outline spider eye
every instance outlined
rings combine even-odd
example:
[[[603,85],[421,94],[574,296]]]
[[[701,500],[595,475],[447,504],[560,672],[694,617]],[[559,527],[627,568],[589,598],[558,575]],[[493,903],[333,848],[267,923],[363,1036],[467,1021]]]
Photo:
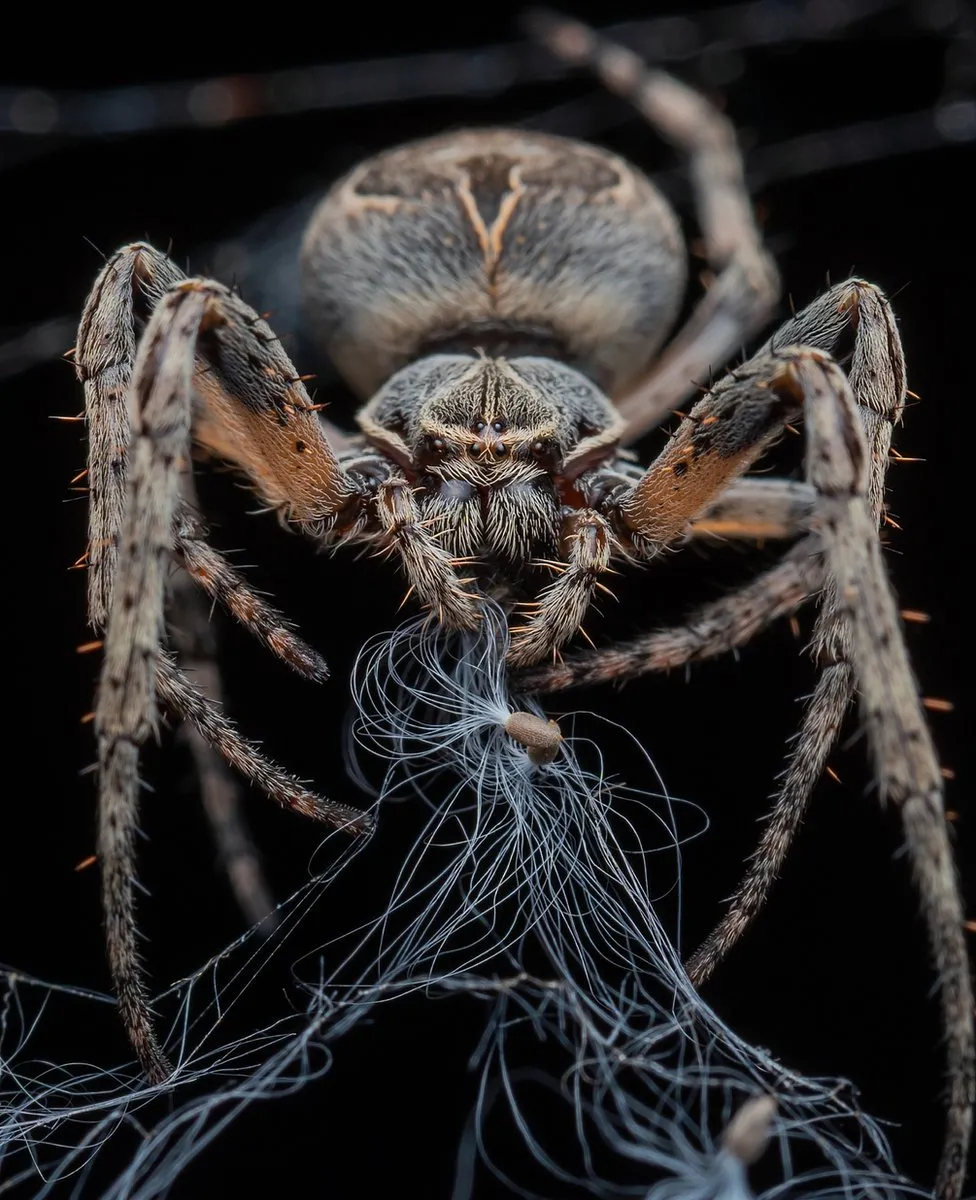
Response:
[[[552,439],[539,439],[532,443],[529,448],[530,457],[548,471],[553,472],[559,464],[560,458],[557,445]]]
[[[495,433],[503,433],[507,427],[506,421],[497,420],[492,423],[492,428]]]
[[[473,431],[480,434],[487,428],[486,424],[483,420],[479,420],[474,423],[472,427]]]
[[[447,444],[441,437],[433,436],[427,436],[423,440],[416,456],[416,466],[425,467],[438,462],[443,458],[447,450]]]

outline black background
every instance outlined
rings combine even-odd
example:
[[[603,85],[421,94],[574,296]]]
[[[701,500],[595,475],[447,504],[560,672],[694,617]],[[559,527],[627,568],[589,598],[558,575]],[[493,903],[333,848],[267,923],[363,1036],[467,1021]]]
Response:
[[[892,468],[888,563],[904,607],[929,611],[932,621],[906,630],[923,694],[951,699],[956,712],[932,717],[942,760],[958,777],[947,787],[961,863],[973,845],[969,616],[972,345],[972,142],[902,154],[896,144],[875,161],[762,184],[756,200],[796,305],[855,270],[894,295],[915,393],[897,447],[922,463]],[[364,105],[213,130],[65,141],[40,154],[5,136],[2,326],[17,333],[32,322],[78,311],[105,251],[144,236],[204,273],[210,248],[279,205],[299,202],[371,150],[451,126],[520,120],[562,102],[580,102],[568,115],[594,121],[592,136],[652,170],[674,164],[637,119],[578,77],[484,96]],[[941,1047],[931,972],[894,814],[878,812],[860,744],[834,755],[841,785],[826,779],[771,907],[707,992],[735,1029],[801,1070],[853,1078],[869,1111],[900,1124],[890,1131],[901,1166],[920,1181],[930,1180],[940,1135]],[[84,501],[71,501],[66,482],[84,463],[81,427],[48,419],[78,412],[82,400],[68,364],[53,360],[1,381],[6,434],[8,657],[27,661],[10,682],[0,960],[41,978],[107,990],[95,872],[72,869],[93,850],[93,781],[79,772],[93,757],[90,727],[78,722],[90,706],[98,660],[74,654],[86,633],[82,574],[66,570],[84,547]],[[334,1072],[296,1097],[251,1109],[176,1184],[173,1195],[191,1196],[312,1179],[334,1197],[380,1195],[394,1185],[431,1198],[450,1196],[455,1151],[475,1093],[465,1065],[484,1017],[473,1001],[404,1005],[339,1045]],[[638,732],[673,794],[701,803],[713,824],[685,853],[684,940],[689,948],[709,929],[746,856],[813,673],[786,626],[732,658],[681,676],[558,698],[553,711],[592,707]],[[281,534],[271,518],[246,519],[247,497],[222,478],[204,485],[219,546],[247,548],[241,559],[329,659],[334,678],[320,690],[291,678],[223,624],[230,711],[275,756],[340,800],[358,802],[340,759],[348,674],[357,646],[393,621],[403,590],[391,567],[341,554],[332,560]],[[724,101],[748,145],[765,147],[796,135],[923,108],[944,97],[946,56],[956,34],[926,26],[912,7],[897,5],[830,41],[804,40],[735,55],[716,46],[674,68]],[[298,32],[288,23],[193,39],[162,30],[138,46],[60,31],[61,56],[25,50],[5,67],[5,83],[86,88],[496,43],[515,36],[508,13],[494,6],[432,20],[415,11],[390,20],[364,8]],[[148,757],[141,874],[151,895],[140,905],[150,971],[160,983],[184,974],[240,931],[184,761],[168,740]],[[597,640],[653,624],[727,585],[763,558],[686,553],[670,567],[621,581],[619,610],[588,627]],[[301,883],[319,833],[253,795],[247,805],[278,895]],[[372,903],[371,880],[403,852],[414,826],[402,806],[356,865],[341,904]],[[50,1053],[111,1062],[125,1056],[122,1036],[106,1023],[58,1029]],[[320,392],[348,422],[353,402],[325,369]],[[651,12],[609,4],[584,14],[599,23]],[[325,899],[312,916],[326,931],[346,917]],[[299,340],[299,370],[322,366]],[[248,278],[244,295],[262,308],[260,284]],[[283,305],[278,329],[290,334],[293,314]],[[475,1195],[494,1195],[491,1180],[480,1177]]]

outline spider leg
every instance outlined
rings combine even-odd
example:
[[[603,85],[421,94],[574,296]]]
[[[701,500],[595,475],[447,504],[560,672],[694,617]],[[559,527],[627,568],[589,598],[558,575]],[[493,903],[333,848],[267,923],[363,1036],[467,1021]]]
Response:
[[[818,538],[809,536],[790,549],[781,561],[745,586],[700,607],[683,625],[658,630],[616,645],[578,653],[560,663],[536,667],[520,672],[515,680],[519,691],[550,693],[574,687],[619,682],[648,673],[666,671],[719,656],[749,642],[771,623],[796,611],[818,591],[824,581]]]
[[[760,912],[781,869],[839,732],[856,687],[853,666],[852,629],[834,579],[829,574],[810,649],[823,672],[807,705],[797,739],[757,848],[723,918],[688,963],[689,976],[699,985],[705,981]],[[849,383],[857,404],[858,417],[869,448],[866,494],[876,527],[883,511],[885,482],[893,423],[899,419],[905,395],[904,360],[891,311],[881,291],[857,279],[830,290],[779,330],[759,354],[771,352],[779,339],[801,339],[811,345],[838,350],[844,333],[853,329],[855,340],[849,363]]]
[[[867,492],[872,512],[881,515],[893,423],[899,419],[905,395],[905,368],[897,329],[887,300],[876,286],[856,278],[835,286],[790,320],[742,369],[726,376],[685,418],[668,447],[618,505],[627,523],[637,523],[636,545],[649,557],[685,532],[707,536],[793,536],[810,527],[816,491],[807,483],[734,476],[751,462],[800,406],[787,395],[778,403],[768,385],[768,376],[780,369],[776,345],[803,344],[830,352],[839,351],[845,338],[853,335],[853,347],[847,355],[851,387],[858,400],[858,416],[870,449]],[[778,566],[731,595],[702,607],[683,628],[656,631],[610,648],[576,654],[560,664],[523,673],[533,690],[548,691],[601,681],[619,680],[712,657],[739,645],[775,618],[762,615],[764,601],[777,616],[790,613],[820,587],[821,578],[808,561],[818,548],[817,540],[808,538],[791,551],[782,570]],[[813,647],[824,664],[845,661],[842,620],[827,603],[818,622]]]
[[[89,451],[89,523],[88,598],[89,620],[98,630],[104,629],[108,618],[126,502],[126,461],[130,438],[128,398],[136,356],[137,314],[145,319],[169,288],[179,283],[185,276],[170,260],[149,245],[136,244],[119,250],[101,271],[87,299],[78,331],[76,369],[84,390]]]
[[[808,810],[815,785],[821,777],[856,689],[853,666],[847,661],[831,663],[824,669],[807,704],[801,726],[772,809],[766,819],[757,849],[751,857],[745,874],[730,900],[727,912],[686,964],[687,973],[697,988],[703,986],[765,906],[773,885],[779,877],[795,836]]]
[[[455,569],[455,561],[437,539],[436,532],[424,520],[411,485],[402,479],[393,478],[382,483],[377,490],[375,511],[389,550],[398,552],[410,584],[410,590],[422,605],[427,606],[439,622],[456,629],[473,629],[480,619],[478,594],[466,590]]]
[[[282,807],[335,828],[362,835],[373,829],[373,818],[369,813],[327,800],[310,791],[298,780],[261,754],[253,743],[242,737],[222,711],[219,705],[197,688],[164,652],[160,652],[156,681],[159,700],[182,720],[191,723],[206,743],[239,773]]]
[[[854,277],[833,286],[784,323],[758,351],[756,357],[776,353],[778,346],[803,345],[823,350],[845,366],[870,454],[866,497],[877,519],[884,512],[884,493],[893,426],[901,421],[906,393],[906,371],[903,350],[891,306],[882,290],[868,281]]]
[[[89,429],[91,473],[89,611],[93,624],[104,628],[117,560],[125,497],[125,459],[130,433],[126,398],[134,361],[137,330],[166,292],[185,277],[169,259],[146,244],[124,247],[107,263],[88,300],[79,333],[78,369],[85,388]],[[274,907],[241,811],[238,787],[193,726],[182,726],[179,735],[187,741],[197,768],[203,805],[215,837],[220,857],[242,910],[251,922],[267,922]],[[280,657],[315,680],[326,676],[325,663],[287,627],[287,623],[253,592],[229,564],[207,546],[188,512],[184,511],[177,518],[176,548],[188,572]],[[172,628],[177,641],[189,653],[204,691],[219,702],[221,689],[206,612],[189,589],[181,586],[187,576],[179,573],[171,600],[180,609]],[[190,487],[188,475],[183,476],[183,489]]]
[[[816,495],[813,488],[804,482],[764,477],[744,477],[732,483],[702,516],[693,520],[690,531],[693,537],[723,540],[729,539],[762,541],[794,538],[808,531],[814,511]]]
[[[202,292],[186,291],[176,294],[183,302],[164,329],[156,319],[143,339],[131,382],[133,446],[129,447],[129,476],[125,498],[109,515],[121,535],[113,563],[102,567],[100,596],[110,609],[96,713],[99,760],[99,812],[98,845],[108,953],[122,1020],[145,1073],[153,1082],[161,1082],[172,1072],[153,1030],[145,982],[138,955],[132,884],[138,789],[138,753],[154,726],[156,662],[163,637],[163,570],[169,551],[181,466],[188,449],[192,358],[176,351],[182,341],[194,338],[206,311]],[[168,318],[174,306],[171,302],[156,311]]]
[[[323,658],[298,635],[281,612],[255,592],[237,569],[205,540],[205,532],[198,520],[184,508],[178,516],[174,550],[187,575],[271,653],[300,674],[314,682],[322,682],[328,678],[328,668]],[[190,620],[196,622],[197,618],[191,615]]]
[[[243,469],[267,503],[314,536],[323,521],[357,499],[357,487],[341,468],[329,440],[344,449],[349,439],[324,421],[311,404],[302,383],[269,326],[226,288],[211,284],[225,317],[203,331],[210,340],[210,361],[197,357],[193,382],[200,403],[192,433],[197,444]],[[165,294],[187,278],[171,260],[147,243],[134,243],[117,250],[101,271],[86,302],[78,332],[76,365],[85,396],[89,446],[89,617],[95,628],[105,628],[125,507],[127,454],[130,437],[128,402],[139,333]]]
[[[329,675],[324,660],[296,634],[282,614],[251,589],[241,574],[205,540],[205,531],[195,514],[195,496],[191,477],[186,473],[181,481],[186,500],[177,516],[174,553],[184,568],[176,572],[170,591],[168,626],[181,662],[186,665],[204,696],[220,707],[223,688],[217,661],[216,639],[210,623],[208,606],[203,603],[201,588],[269,650],[288,665],[316,683]],[[191,720],[182,721],[176,735],[190,750],[196,769],[202,803],[216,843],[219,858],[238,904],[249,923],[270,932],[276,924],[273,896],[263,874],[260,855],[250,835],[244,817],[240,786],[211,742]],[[226,734],[220,745],[228,746]]]
[[[560,60],[589,67],[606,87],[633,105],[660,135],[688,159],[707,260],[717,277],[686,323],[645,377],[614,400],[627,424],[622,444],[629,444],[660,423],[674,407],[696,391],[695,382],[722,365],[768,321],[780,296],[780,282],[775,262],[763,246],[745,182],[743,161],[733,124],[701,94],[664,71],[649,68],[636,53],[602,39],[589,27],[560,15],[534,14],[530,23],[533,34]]]
[[[833,287],[785,324],[747,363],[728,373],[693,407],[665,448],[631,490],[617,499],[616,508],[632,535],[635,552],[648,558],[686,534],[690,523],[703,515],[781,432],[790,420],[802,414],[801,400],[782,384],[782,347],[806,346],[845,358],[861,424],[869,446],[868,501],[878,517],[883,511],[885,478],[893,424],[900,419],[905,393],[904,359],[891,307],[881,290],[864,280],[852,279]],[[845,338],[854,344],[843,356]]]
[[[869,501],[871,464],[851,385],[836,363],[815,352],[803,352],[789,364],[789,377],[803,394],[807,428],[807,474],[820,495],[818,525],[840,612],[851,630],[852,659],[881,799],[899,810],[937,970],[948,1065],[947,1128],[936,1186],[938,1200],[958,1200],[962,1190],[976,1094],[976,1050],[973,1025],[974,996],[964,935],[964,919],[943,804],[941,772],[908,657],[895,599],[884,567],[876,520]]]
[[[195,725],[185,721],[179,725],[176,736],[189,750],[196,769],[202,803],[216,844],[218,857],[239,907],[250,925],[258,925],[267,933],[277,925],[274,898],[265,878],[260,855],[244,819],[240,785],[218,752],[214,750]],[[169,626],[174,646],[202,693],[217,706],[222,702],[221,678],[217,665],[217,646],[208,608],[199,589],[185,570],[178,570],[172,582],[169,599]]]
[[[723,378],[691,409],[667,444],[632,488],[617,494],[605,509],[617,522],[622,538],[639,559],[649,559],[686,537],[694,520],[702,516],[781,434],[785,427],[803,413],[799,399],[775,381],[780,365],[772,351],[759,354]]]
[[[809,537],[787,560],[746,587],[698,611],[683,628],[658,631],[609,648],[577,654],[565,661],[525,671],[519,677],[522,685],[544,692],[658,671],[713,657],[742,644],[773,620],[793,612],[820,587],[822,573],[814,559],[819,543]],[[567,561],[556,580],[540,594],[524,627],[512,627],[513,643],[507,659],[513,668],[529,667],[563,644],[578,630],[599,583],[599,575],[609,569],[613,540],[608,521],[593,510],[577,510],[564,521],[563,546]],[[796,538],[809,530],[816,495],[808,484],[782,479],[746,478],[735,481],[690,527],[692,537],[755,540]]]
[[[508,663],[515,668],[537,662],[549,653],[554,654],[579,628],[599,583],[599,576],[609,569],[614,540],[610,523],[594,509],[578,509],[562,522],[561,544],[566,561],[558,565],[556,579],[541,592],[531,607],[531,615],[524,625],[513,627]]]
[[[110,606],[96,713],[100,768],[99,849],[109,958],[123,1020],[145,1073],[156,1082],[171,1072],[154,1032],[136,942],[132,863],[138,792],[138,751],[155,724],[155,687],[179,715],[203,723],[188,696],[172,685],[171,673],[162,658],[164,567],[173,546],[180,478],[188,457],[193,399],[202,398],[200,441],[244,467],[268,501],[306,525],[328,521],[355,497],[355,488],[344,475],[317,424],[299,381],[266,325],[224,287],[207,281],[187,280],[176,284],[156,305],[140,341],[133,369],[104,359],[104,337],[84,336],[81,343],[83,371],[100,378],[93,389],[96,409],[103,398],[115,406],[104,425],[113,430],[120,406],[127,407],[132,441],[113,459],[128,476],[122,504],[103,506],[103,527],[118,534],[116,553],[101,561],[93,616]],[[338,826],[364,828],[364,815],[316,798],[290,782],[275,794],[276,779],[262,779],[254,774],[275,799]],[[113,374],[128,386],[121,396],[107,395],[106,380]],[[105,307],[96,305],[94,325],[105,333]],[[210,743],[226,755],[231,746],[216,739]],[[101,370],[90,370],[102,351]]]

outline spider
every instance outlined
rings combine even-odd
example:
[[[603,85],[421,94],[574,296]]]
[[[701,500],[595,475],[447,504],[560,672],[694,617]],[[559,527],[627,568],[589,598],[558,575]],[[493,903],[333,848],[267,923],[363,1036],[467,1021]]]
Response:
[[[184,722],[201,765],[215,773],[225,761],[283,806],[353,833],[368,833],[370,816],[313,794],[236,733],[216,701],[202,596],[220,603],[277,657],[315,681],[326,677],[325,662],[207,541],[187,469],[191,445],[236,467],[283,522],[322,545],[366,544],[399,560],[412,598],[448,628],[472,629],[486,594],[501,600],[513,615],[510,663],[521,689],[543,693],[698,661],[741,645],[775,620],[820,597],[813,643],[821,673],[758,851],[720,924],[687,964],[695,983],[705,982],[764,905],[851,700],[858,692],[882,798],[899,809],[939,976],[949,1064],[947,1131],[936,1194],[960,1196],[974,1097],[972,989],[937,762],[918,697],[878,539],[891,434],[906,398],[903,354],[891,306],[878,287],[856,277],[835,286],[787,322],[750,358],[703,391],[662,453],[644,470],[627,447],[659,424],[769,320],[779,296],[778,276],[753,218],[733,126],[698,93],[573,21],[537,16],[534,32],[562,60],[590,67],[688,160],[713,282],[685,325],[664,345],[685,294],[685,254],[678,220],[651,181],[615,155],[575,140],[508,129],[465,130],[400,147],[369,159],[336,184],[317,209],[303,243],[305,303],[334,363],[363,401],[356,438],[327,422],[268,324],[225,285],[185,274],[147,243],[124,246],[105,265],[84,307],[75,358],[85,392],[90,447],[89,612],[105,650],[96,711],[100,780],[98,845],[108,954],[122,1019],[146,1075],[159,1082],[171,1072],[154,1031],[137,946],[132,882],[140,748],[154,727],[157,704]],[[616,559],[646,561],[695,537],[781,541],[789,547],[774,566],[677,627],[558,661]],[[753,477],[747,471],[792,421],[806,428],[805,482]],[[196,687],[165,644],[164,579],[172,558],[182,567],[173,595],[172,643],[210,688]],[[514,719],[509,730],[541,762],[558,734]]]

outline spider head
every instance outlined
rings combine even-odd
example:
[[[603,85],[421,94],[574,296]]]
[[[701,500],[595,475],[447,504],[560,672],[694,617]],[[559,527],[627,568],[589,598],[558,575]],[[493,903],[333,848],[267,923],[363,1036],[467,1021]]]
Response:
[[[610,402],[590,380],[568,365],[542,357],[500,358],[436,354],[398,372],[360,415],[360,423],[369,440],[418,484],[425,516],[442,524],[442,541],[454,554],[503,564],[508,574],[524,566],[534,557],[552,557],[556,550],[564,488],[583,471],[615,452],[620,422]]]

